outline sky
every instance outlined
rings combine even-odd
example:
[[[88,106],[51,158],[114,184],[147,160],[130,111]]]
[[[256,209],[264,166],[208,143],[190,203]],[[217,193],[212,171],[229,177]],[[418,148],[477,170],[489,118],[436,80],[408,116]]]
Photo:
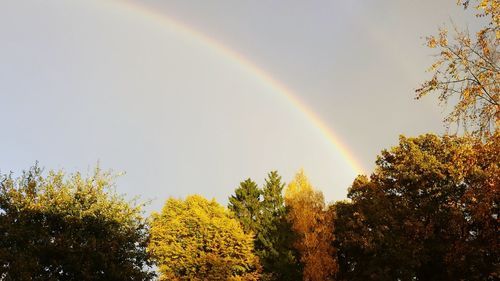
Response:
[[[126,173],[117,180],[117,192],[151,201],[148,210],[159,210],[166,198],[197,193],[224,203],[240,182],[250,177],[261,185],[268,171],[277,170],[288,183],[299,169],[303,168],[314,186],[325,194],[327,201],[342,200],[358,172],[304,110],[311,112],[343,145],[368,175],[373,169],[376,156],[383,149],[397,144],[399,135],[415,136],[426,132],[445,133],[442,121],[445,111],[432,96],[420,101],[414,101],[414,90],[429,76],[424,72],[432,62],[432,51],[424,46],[424,38],[451,20],[460,27],[465,26],[473,29],[475,20],[471,13],[462,11],[453,0],[303,1],[162,1],[156,0],[126,1],[0,0],[0,120],[2,124],[0,135],[0,171],[19,173],[37,161],[45,168],[88,173],[99,163],[102,168]],[[283,85],[288,92],[280,91],[270,80]],[[228,51],[249,62],[244,64]]]

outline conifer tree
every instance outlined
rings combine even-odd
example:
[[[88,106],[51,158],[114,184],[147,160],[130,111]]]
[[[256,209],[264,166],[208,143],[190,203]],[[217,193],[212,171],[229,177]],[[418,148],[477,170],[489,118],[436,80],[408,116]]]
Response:
[[[256,237],[256,248],[265,272],[268,273],[268,280],[301,280],[301,275],[300,264],[297,257],[298,253],[293,249],[294,234],[289,223],[286,219],[286,209],[282,192],[285,185],[281,180],[281,176],[275,171],[268,173],[262,192],[263,196],[262,207],[262,211],[260,220],[260,227]]]
[[[301,280],[301,275],[300,264],[298,260],[298,254],[293,246],[295,235],[291,228],[291,224],[286,219],[287,210],[284,203],[283,190],[285,185],[282,181],[281,176],[275,171],[271,171],[265,181],[263,189],[260,189],[255,182],[250,179],[241,182],[239,187],[235,190],[235,194],[230,197],[229,209],[233,211],[243,227],[246,233],[252,232],[254,235],[255,252],[259,257],[263,266],[263,271],[262,280]]]
[[[258,220],[260,216],[261,208],[261,191],[255,182],[249,178],[239,184],[241,185],[235,190],[235,194],[229,198],[229,203],[228,207],[235,215],[242,225],[246,234],[250,232],[255,233],[258,231]]]

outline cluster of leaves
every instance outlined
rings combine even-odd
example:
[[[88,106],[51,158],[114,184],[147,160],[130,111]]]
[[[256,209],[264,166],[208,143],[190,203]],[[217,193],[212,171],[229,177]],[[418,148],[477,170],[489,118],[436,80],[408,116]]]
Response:
[[[497,129],[500,121],[500,54],[499,50],[500,40],[500,5],[498,0],[481,0],[476,7],[479,11],[478,16],[489,19],[489,24],[477,32],[475,38],[471,37],[468,32],[455,29],[453,38],[449,39],[448,32],[444,27],[437,36],[431,36],[427,38],[427,45],[431,48],[435,48],[439,50],[435,61],[429,70],[433,75],[431,79],[425,82],[416,91],[418,99],[432,92],[438,92],[440,102],[444,104],[451,100],[457,101],[453,109],[445,120],[447,124],[462,122],[465,130],[471,129],[472,133],[482,137],[490,135]],[[466,8],[471,4],[469,0],[459,1]]]
[[[127,202],[112,190],[112,176],[97,169],[91,177],[84,178],[78,173],[66,177],[63,172],[49,172],[45,178],[40,168],[35,165],[16,180],[10,175],[1,175],[0,183],[0,280],[150,280],[155,276],[147,270],[151,264],[146,249],[148,237],[148,229],[145,221],[141,215],[141,206]]]
[[[244,232],[238,221],[224,208],[213,200],[209,201],[200,196],[194,195],[182,200],[172,198],[168,199],[161,213],[152,214],[151,231],[151,241],[148,248],[158,263],[160,274],[160,280],[219,280],[248,281],[259,280],[261,268],[257,258],[253,252],[253,236]]]
[[[476,9],[478,10],[477,17],[490,17],[491,19],[489,25],[485,28],[495,33],[496,38],[500,40],[500,1],[496,0],[481,0],[477,2]],[[458,0],[457,3],[462,5],[466,10],[470,4],[470,0]]]
[[[377,168],[370,178],[357,177],[349,191],[350,202],[337,202],[334,207],[336,213],[335,230],[340,268],[339,280],[497,280],[500,276],[498,270],[500,263],[500,247],[498,239],[500,228],[498,223],[500,194],[500,140],[497,134],[484,142],[474,138],[425,135],[415,138],[401,137],[399,146],[383,152],[377,161]]]

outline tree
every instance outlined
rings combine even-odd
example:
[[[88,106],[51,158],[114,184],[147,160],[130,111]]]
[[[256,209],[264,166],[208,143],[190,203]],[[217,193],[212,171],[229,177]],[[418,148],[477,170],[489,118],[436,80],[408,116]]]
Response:
[[[186,200],[168,199],[161,213],[152,214],[151,239],[148,248],[157,261],[161,275],[160,280],[254,280],[258,280],[260,276],[260,266],[257,258],[253,253],[253,239],[252,235],[244,233],[242,228],[238,221],[232,217],[231,213],[213,200],[209,201],[198,195],[186,197]]]
[[[266,176],[265,183],[262,190],[263,199],[262,206],[262,211],[271,215],[268,217],[280,217],[284,215],[286,211],[285,204],[284,206],[283,188],[285,187],[285,183],[282,182],[282,178],[279,175],[277,171],[272,171]]]
[[[234,195],[229,198],[229,208],[240,222],[246,233],[250,233],[254,235],[254,247],[263,267],[262,280],[301,280],[300,266],[296,257],[297,254],[292,245],[294,240],[294,234],[289,223],[286,219],[286,208],[284,204],[283,192],[284,184],[276,171],[271,171],[265,181],[264,189],[260,189],[255,182],[250,179],[241,182]]]
[[[335,233],[340,267],[339,280],[497,280],[500,255],[498,236],[500,229],[498,222],[500,194],[500,141],[498,133],[484,142],[476,138],[447,136],[441,137],[429,134],[414,138],[401,137],[399,145],[389,150],[384,150],[377,160],[377,166],[370,178],[357,177],[348,193],[351,202],[339,202],[334,207],[337,215]]]
[[[292,228],[298,237],[294,244],[300,255],[300,260],[303,266],[303,281],[320,281],[333,280],[337,270],[337,264],[335,258],[336,253],[331,243],[333,240],[333,221],[332,214],[326,210],[323,195],[320,191],[315,191],[302,170],[295,177],[293,181],[289,184],[285,193],[285,200],[286,204],[290,209],[287,215],[288,220],[292,224]]]
[[[260,225],[256,238],[256,249],[263,266],[264,271],[269,275],[268,280],[286,280],[290,281],[302,279],[300,264],[298,260],[298,253],[293,247],[295,236],[291,228],[291,224],[286,220],[287,210],[284,203],[283,190],[285,185],[281,180],[281,176],[275,171],[269,172],[262,190],[263,198],[261,205]]]
[[[337,250],[339,268],[337,279],[358,281],[371,280],[415,280],[414,269],[419,261],[418,253],[413,254],[414,247],[407,238],[406,233],[401,230],[409,225],[405,224],[405,214],[400,213],[394,215],[395,207],[391,202],[389,197],[384,195],[382,190],[378,188],[364,176],[359,176],[350,188],[348,196],[353,202],[345,201],[336,202],[332,207],[335,214],[335,239],[334,244]]]
[[[240,185],[235,191],[235,195],[232,195],[229,199],[229,203],[228,207],[236,216],[241,223],[245,232],[249,233],[251,232],[255,234],[258,228],[259,222],[258,220],[260,215],[261,209],[260,199],[261,195],[261,191],[258,187],[256,183],[249,178],[246,180],[240,183]]]
[[[114,176],[97,168],[92,176],[84,177],[78,173],[66,176],[62,171],[50,171],[45,177],[38,166],[33,166],[18,179],[13,178],[12,174],[0,176],[0,242],[0,280],[151,280],[155,275],[147,270],[151,266],[146,249],[148,237],[148,228],[145,220],[141,215],[141,205],[130,203],[114,192],[112,181]]]
[[[500,2],[496,0],[477,0],[478,17],[487,18],[490,22],[476,33],[476,37],[472,38],[466,31],[459,31],[456,27],[454,36],[451,41],[445,28],[441,29],[438,36],[431,36],[427,38],[427,46],[439,49],[436,60],[429,70],[433,75],[431,79],[424,82],[416,91],[417,99],[422,97],[432,92],[438,92],[440,102],[444,104],[450,101],[457,101],[453,109],[445,120],[447,124],[462,122],[466,131],[468,126],[472,126],[472,133],[482,137],[488,136],[496,131],[500,123],[500,54],[499,50],[500,40]],[[470,0],[459,0],[458,2],[468,9]]]

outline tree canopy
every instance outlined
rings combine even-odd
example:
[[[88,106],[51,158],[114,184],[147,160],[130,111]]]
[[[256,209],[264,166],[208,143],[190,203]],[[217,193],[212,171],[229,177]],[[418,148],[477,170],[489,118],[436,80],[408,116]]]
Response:
[[[236,216],[241,223],[245,232],[249,233],[251,232],[255,234],[259,226],[259,221],[261,210],[261,191],[256,183],[249,178],[248,179],[240,183],[239,187],[235,189],[235,194],[229,197],[229,203],[228,207]]]
[[[0,243],[0,280],[151,280],[154,274],[148,271],[150,264],[146,250],[148,230],[145,220],[141,215],[141,206],[126,201],[114,192],[112,181],[114,176],[97,168],[92,176],[84,177],[78,173],[67,175],[61,171],[50,171],[45,177],[38,166],[34,166],[17,179],[9,175],[1,175],[0,180]]]
[[[259,280],[260,274],[260,265],[258,259],[253,252],[253,239],[252,235],[244,233],[242,227],[229,211],[214,201],[210,201],[200,196],[195,195],[188,197],[184,200],[169,198],[165,204],[161,213],[152,214],[151,231],[151,240],[148,248],[156,260],[160,271],[160,280],[249,280]]]
[[[429,134],[414,138],[401,137],[399,145],[389,150],[384,150],[377,160],[377,166],[370,178],[358,177],[350,188],[348,196],[353,202],[338,202],[334,207],[337,215],[335,232],[340,266],[340,280],[497,280],[500,257],[498,234],[500,230],[498,223],[500,192],[500,143],[498,137],[485,143],[475,138],[446,136],[442,137]]]
[[[296,175],[293,181],[289,183],[285,193],[285,200],[286,204],[290,209],[287,215],[287,219],[291,224],[293,230],[298,237],[294,243],[295,248],[298,250],[303,268],[303,281],[322,281],[333,280],[337,271],[337,265],[335,257],[335,250],[332,245],[333,237],[333,218],[330,212],[326,211],[323,195],[320,191],[314,190],[302,169]]]
[[[293,246],[296,236],[286,218],[288,211],[284,203],[283,190],[285,184],[279,175],[276,171],[271,171],[265,181],[265,183],[262,189],[263,198],[262,203],[262,209],[260,221],[260,228],[256,238],[257,252],[262,262],[265,272],[271,275],[270,280],[282,280],[297,281],[302,279],[301,267],[296,249]]]
[[[265,181],[263,188],[259,188],[253,180],[248,179],[240,183],[239,187],[235,190],[235,194],[229,197],[229,208],[240,222],[246,232],[254,235],[255,253],[259,256],[263,269],[262,280],[301,280],[302,277],[296,251],[292,245],[295,237],[290,224],[286,219],[287,210],[284,204],[283,191],[284,186],[279,175],[276,171],[271,171]]]

